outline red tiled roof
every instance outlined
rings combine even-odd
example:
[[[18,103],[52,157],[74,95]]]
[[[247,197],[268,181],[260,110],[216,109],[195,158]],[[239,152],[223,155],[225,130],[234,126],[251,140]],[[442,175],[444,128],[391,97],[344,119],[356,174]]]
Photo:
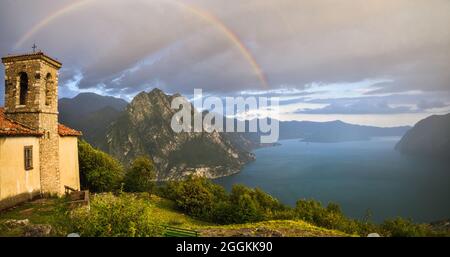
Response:
[[[4,108],[0,108],[0,137],[11,136],[34,136],[39,137],[43,135],[43,133],[36,130],[30,128],[24,125],[7,118],[4,114]],[[65,126],[61,124],[58,124],[58,131],[61,136],[80,136],[83,134],[78,131]]]
[[[68,127],[62,124],[58,124],[58,131],[60,136],[81,136],[82,134],[81,132]]]
[[[0,108],[0,136],[41,136],[44,134],[40,132],[29,128],[23,125],[9,119],[5,117],[4,112],[4,108]]]

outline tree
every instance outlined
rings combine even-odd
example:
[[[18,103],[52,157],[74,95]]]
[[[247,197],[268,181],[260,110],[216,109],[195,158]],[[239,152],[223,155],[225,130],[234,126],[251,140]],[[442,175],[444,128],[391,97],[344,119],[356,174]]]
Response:
[[[189,214],[194,216],[208,219],[215,203],[213,193],[209,190],[208,183],[205,179],[197,177],[191,176],[181,183],[176,201],[177,205],[187,212]]]
[[[263,215],[260,209],[258,204],[250,195],[245,193],[245,194],[238,196],[238,200],[234,206],[233,206],[235,210],[234,216],[235,214],[235,222],[237,223],[241,223],[254,222],[263,220]]]
[[[120,189],[124,176],[124,170],[122,165],[115,159],[109,155],[97,149],[93,148],[90,144],[83,140],[79,140],[78,143],[79,167],[80,171],[80,182],[82,187],[94,192],[101,192],[114,191]]]
[[[257,198],[262,198],[263,196],[260,191],[256,194],[254,190],[243,185],[233,185],[230,197],[231,206],[232,206],[234,214],[234,223],[242,223],[259,221],[263,220],[264,216],[264,211],[259,202]]]
[[[150,193],[154,191],[155,185],[156,173],[154,164],[152,160],[144,156],[142,156],[135,159],[126,174],[125,179],[125,190],[129,192],[146,192]]]
[[[216,220],[215,216],[218,212],[215,212],[217,206],[222,204],[228,201],[227,193],[224,188],[211,182],[208,179],[196,176],[190,176],[180,181],[173,181],[167,182],[161,191],[166,197],[176,202],[176,206],[188,214],[193,216],[207,220]]]
[[[387,234],[393,237],[420,237],[433,235],[431,231],[426,225],[422,224],[414,224],[411,219],[405,219],[398,217],[399,218],[385,220],[381,225],[381,227],[385,232]]]

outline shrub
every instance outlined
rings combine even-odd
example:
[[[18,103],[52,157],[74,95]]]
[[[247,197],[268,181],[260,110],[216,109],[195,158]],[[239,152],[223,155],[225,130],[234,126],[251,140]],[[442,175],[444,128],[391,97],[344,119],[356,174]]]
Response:
[[[395,219],[389,219],[385,221],[381,224],[381,228],[384,230],[387,235],[395,237],[417,237],[428,236],[433,235],[429,228],[426,227],[426,225],[419,224],[415,224],[409,219],[397,218]]]
[[[229,201],[219,201],[215,206],[212,216],[212,221],[213,221],[220,224],[230,224],[235,223],[235,210],[232,205]]]
[[[231,192],[230,197],[230,202],[233,219],[233,223],[242,223],[259,221],[264,219],[265,209],[264,211],[263,205],[270,205],[270,199],[263,193],[259,190],[257,194],[254,190],[242,185],[234,185]],[[261,199],[261,203],[257,201]]]
[[[365,233],[376,232],[379,230],[376,226],[369,222],[363,223],[357,220],[350,219],[345,217],[339,205],[334,203],[329,203],[325,209],[320,202],[313,200],[299,200],[296,204],[295,211],[296,217],[303,220],[311,223],[318,226],[323,227],[330,229],[334,229],[342,231],[351,234],[368,235]]]
[[[122,194],[117,197],[110,193],[106,194],[94,196],[89,209],[85,207],[76,209],[70,214],[70,219],[72,224],[73,230],[79,232],[82,236],[105,237],[120,237],[157,236],[161,235],[162,231],[162,227],[153,220],[149,202],[143,199],[140,199],[133,195],[129,194]]]
[[[280,210],[284,209],[284,206],[275,198],[265,192],[259,188],[255,188],[253,191],[253,197],[259,204],[260,208],[262,208],[265,213],[271,213],[271,212]]]
[[[148,192],[150,193],[154,191],[156,175],[155,168],[152,160],[146,157],[139,157],[134,160],[130,168],[127,172],[125,176],[125,190],[129,192]]]
[[[233,213],[234,223],[241,223],[254,222],[263,220],[263,213],[260,208],[257,201],[254,200],[249,193],[244,193],[238,196],[237,196],[234,202],[232,202],[232,207]]]
[[[164,190],[163,190],[166,197],[175,201],[177,207],[181,209],[190,215],[205,219],[211,219],[215,205],[222,201],[226,198],[225,190],[221,187],[204,178],[191,176],[182,181],[169,182]]]
[[[234,185],[230,194],[229,194],[220,186],[213,183],[207,179],[198,177],[189,177],[182,181],[168,182],[160,189],[160,193],[165,197],[175,201],[177,207],[188,214],[206,220],[222,224],[254,222],[273,218],[275,213],[279,213],[288,209],[277,200],[259,189],[254,189],[241,185]]]
[[[80,182],[82,187],[94,192],[102,192],[118,190],[121,186],[124,176],[124,170],[121,164],[116,159],[105,153],[92,147],[90,144],[83,140],[79,140],[78,143],[79,165],[80,173]]]
[[[324,211],[322,206],[320,202],[312,200],[298,200],[296,203],[295,211],[298,218],[308,222],[315,223],[319,223],[322,215]]]
[[[343,215],[343,213],[340,206],[338,204],[331,202],[327,205],[326,210],[330,213],[334,213],[339,215]]]
[[[408,220],[401,219],[387,220],[381,226],[370,222],[371,212],[367,212],[366,217],[362,221],[346,217],[337,203],[330,203],[324,208],[320,202],[313,200],[298,200],[294,209],[282,204],[276,199],[258,188],[254,189],[241,185],[234,185],[230,194],[226,193],[223,187],[217,185],[206,179],[197,177],[190,177],[183,181],[167,182],[159,191],[165,197],[174,200],[177,207],[186,213],[202,219],[222,224],[229,224],[255,222],[266,220],[279,219],[293,220],[300,219],[320,227],[338,230],[351,234],[366,236],[370,233],[378,233],[383,236],[425,236],[448,235],[448,231],[438,234],[427,226],[415,224]]]

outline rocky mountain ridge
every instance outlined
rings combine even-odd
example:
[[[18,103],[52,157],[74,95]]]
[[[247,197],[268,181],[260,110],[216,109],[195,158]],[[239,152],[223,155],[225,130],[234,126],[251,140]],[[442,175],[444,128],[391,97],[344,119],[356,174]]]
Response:
[[[172,99],[180,95],[167,95],[157,88],[148,93],[144,92],[137,95],[117,120],[111,124],[106,136],[107,151],[124,163],[128,163],[137,157],[143,155],[147,155],[151,157],[158,169],[157,175],[159,180],[176,179],[193,174],[211,178],[215,178],[229,175],[239,172],[243,165],[254,159],[254,154],[234,144],[226,134],[215,131],[211,133],[203,132],[187,132],[175,133],[171,127],[171,119],[178,110],[170,108]]]

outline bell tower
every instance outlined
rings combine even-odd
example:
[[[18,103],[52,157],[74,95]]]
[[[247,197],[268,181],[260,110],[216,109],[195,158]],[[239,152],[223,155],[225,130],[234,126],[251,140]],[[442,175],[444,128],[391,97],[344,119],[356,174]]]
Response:
[[[37,53],[3,57],[2,61],[5,66],[5,114],[10,118],[34,129],[43,130],[51,130],[53,125],[58,124],[49,124],[44,120],[53,119],[57,121],[58,107],[58,71],[61,67],[61,63],[47,56],[41,52]]]
[[[39,155],[41,165],[40,169],[41,179],[41,188],[44,193],[53,193],[58,192],[60,187],[59,160],[58,108],[58,71],[63,64],[39,51],[28,54],[2,57],[2,62],[5,67],[5,113],[6,117],[32,129],[36,130],[44,134],[40,139]]]

